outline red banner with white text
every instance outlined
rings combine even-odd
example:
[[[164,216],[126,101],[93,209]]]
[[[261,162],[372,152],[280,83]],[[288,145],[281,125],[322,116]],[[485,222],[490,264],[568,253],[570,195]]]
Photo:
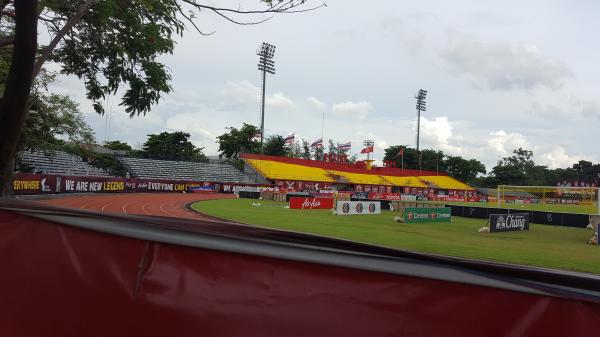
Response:
[[[333,198],[325,198],[303,197],[290,197],[290,209],[329,209],[333,208]]]

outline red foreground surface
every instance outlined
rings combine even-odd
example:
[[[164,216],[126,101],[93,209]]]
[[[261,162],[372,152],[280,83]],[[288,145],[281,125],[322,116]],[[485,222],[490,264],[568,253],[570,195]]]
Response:
[[[597,336],[600,319],[600,303],[536,295],[488,287],[302,262],[143,240],[88,230],[28,216],[27,207],[20,211],[0,210],[0,255],[2,259],[2,274],[0,278],[0,336],[345,336],[474,336]],[[223,195],[127,194],[77,197],[51,200],[45,202],[75,208],[101,210],[106,212],[200,218],[183,207],[188,202]],[[104,220],[124,226],[150,226],[139,218],[119,216]],[[73,212],[74,221],[86,221],[85,214]],[[205,226],[227,226],[227,224],[197,221]],[[86,220],[103,220],[102,216],[94,215]],[[273,231],[261,230],[270,235],[276,239]]]
[[[202,215],[185,208],[186,204],[203,200],[233,198],[234,194],[200,193],[191,193],[187,194],[181,193],[130,193],[126,194],[100,194],[81,196],[68,196],[40,201],[47,204],[63,207],[78,209],[91,210],[114,213],[129,214],[146,215],[192,219],[205,219]]]

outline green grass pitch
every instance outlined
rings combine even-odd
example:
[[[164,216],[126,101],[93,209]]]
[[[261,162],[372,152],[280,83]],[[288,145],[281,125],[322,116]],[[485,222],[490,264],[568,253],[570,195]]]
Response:
[[[454,217],[452,223],[433,223],[405,224],[394,222],[393,218],[400,214],[385,211],[380,215],[336,216],[328,210],[296,210],[284,208],[282,204],[274,206],[272,202],[244,199],[227,199],[196,202],[191,208],[206,214],[248,224],[333,237],[395,248],[453,256],[537,266],[594,273],[600,274],[600,247],[584,244],[593,232],[585,229],[532,224],[529,231],[496,233],[478,233],[478,229],[485,225],[486,220]],[[261,206],[252,206],[252,202],[260,202]]]

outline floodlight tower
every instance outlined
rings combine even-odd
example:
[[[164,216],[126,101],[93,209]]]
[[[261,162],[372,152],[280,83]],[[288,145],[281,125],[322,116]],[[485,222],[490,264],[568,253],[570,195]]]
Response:
[[[374,140],[364,140],[363,143],[364,146],[367,147],[373,147],[374,145]],[[372,153],[367,152],[367,160],[370,160],[372,156]]]
[[[264,125],[265,103],[265,95],[266,77],[266,73],[275,74],[275,71],[273,58],[275,50],[275,46],[271,44],[263,42],[261,46],[259,46],[257,50],[257,54],[259,58],[258,70],[262,72],[262,89],[261,112],[261,136],[260,140],[261,144],[261,154],[263,154],[264,146],[263,147],[264,137]]]
[[[417,110],[417,139],[416,143],[418,159],[419,169],[420,171],[422,168],[422,163],[420,149],[420,123],[421,111],[426,111],[426,103],[425,99],[427,94],[427,90],[422,89],[421,88],[415,97],[417,100],[416,108]]]
[[[417,100],[416,108],[417,110],[417,139],[416,144],[417,152],[419,152],[420,146],[420,123],[421,111],[426,111],[426,101],[425,101],[427,93],[427,90],[420,89],[418,93],[414,96]]]

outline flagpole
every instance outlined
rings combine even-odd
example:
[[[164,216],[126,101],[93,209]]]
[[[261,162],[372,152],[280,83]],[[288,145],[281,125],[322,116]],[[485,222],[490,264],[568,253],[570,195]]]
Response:
[[[322,113],[322,129],[321,146],[323,155],[322,158],[323,163],[324,161],[324,128],[325,110],[323,110]]]
[[[322,135],[321,140],[324,141],[324,124],[325,112],[323,109],[322,116]]]

